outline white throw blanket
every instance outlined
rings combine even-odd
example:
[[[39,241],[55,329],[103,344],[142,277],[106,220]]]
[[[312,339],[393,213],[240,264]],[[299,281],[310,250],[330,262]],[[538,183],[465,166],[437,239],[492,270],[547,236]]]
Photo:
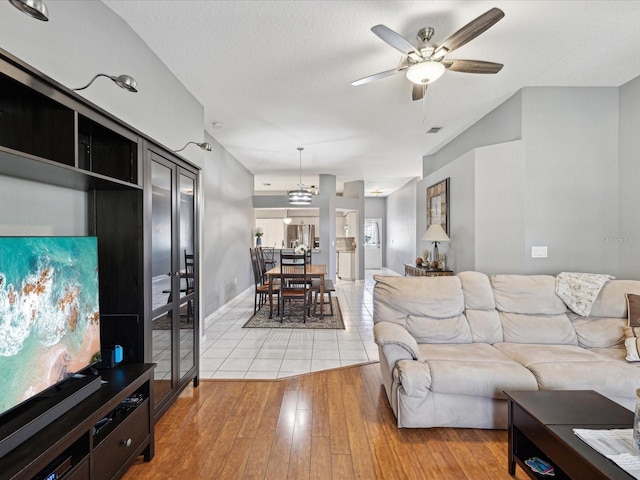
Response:
[[[562,299],[569,309],[581,316],[589,316],[593,304],[603,286],[607,281],[616,278],[611,275],[567,272],[563,272],[557,275],[556,280],[555,293]]]

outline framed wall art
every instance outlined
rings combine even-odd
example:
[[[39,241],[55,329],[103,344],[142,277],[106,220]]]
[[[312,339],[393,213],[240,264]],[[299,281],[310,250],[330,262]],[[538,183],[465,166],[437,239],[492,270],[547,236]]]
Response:
[[[433,224],[440,224],[445,232],[449,235],[449,210],[450,212],[449,203],[450,179],[446,178],[440,182],[427,188],[426,193],[426,201],[427,221],[426,225],[427,229]]]

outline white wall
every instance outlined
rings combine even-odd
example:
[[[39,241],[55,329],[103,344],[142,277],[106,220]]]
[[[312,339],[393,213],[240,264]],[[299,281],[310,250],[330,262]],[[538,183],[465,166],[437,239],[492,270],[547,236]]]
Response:
[[[435,164],[444,164],[419,183],[418,195],[422,196],[425,187],[451,176],[451,250],[449,266],[456,270],[473,269],[489,273],[557,273],[561,271],[579,271],[618,274],[618,244],[607,240],[619,234],[619,212],[634,210],[618,200],[618,89],[614,88],[526,88],[484,118],[436,155],[424,159],[425,174]],[[506,131],[505,137],[519,137],[513,129],[514,124],[520,126],[522,140],[489,145],[486,136],[496,139],[502,125]],[[416,223],[419,236],[425,225],[423,200],[419,197]],[[548,259],[531,259],[531,246],[548,246]],[[467,196],[455,199],[462,185]],[[451,157],[465,148],[470,148],[458,157]],[[469,214],[468,205],[473,204],[473,219]],[[635,195],[629,185],[627,197]],[[637,167],[628,166],[630,173]],[[416,253],[423,252],[419,244]]]
[[[524,144],[521,140],[475,149],[475,223],[475,270],[488,274],[501,273],[516,273],[524,271],[525,245],[525,220],[524,197],[526,189]]]
[[[253,242],[252,228],[253,222],[253,209],[252,200],[254,176],[208,134],[205,140],[212,144],[212,152],[206,152],[204,168],[202,172],[202,186],[204,195],[201,252],[203,268],[201,286],[204,317],[212,313],[237,295],[253,285],[253,280],[250,264],[249,249]]]
[[[475,187],[475,175],[474,168],[475,156],[473,152],[469,152],[430,175],[427,176],[417,183],[416,206],[417,217],[416,244],[417,248],[413,257],[423,256],[424,249],[431,251],[429,259],[433,261],[433,242],[427,242],[420,240],[426,231],[426,192],[427,188],[447,178],[450,178],[449,193],[449,231],[451,242],[441,242],[438,247],[440,253],[447,254],[447,268],[456,272],[475,269],[475,220],[474,209]]]
[[[427,176],[463,155],[478,147],[498,144],[521,139],[522,115],[522,90],[517,92],[481,119],[444,146],[434,154],[423,157],[423,176]]]
[[[619,188],[618,192],[619,210],[618,216],[619,222],[619,232],[617,236],[611,235],[605,238],[604,244],[608,249],[612,244],[617,245],[619,252],[618,266],[619,270],[618,277],[629,279],[640,279],[640,190],[638,186],[640,179],[640,76],[619,88],[619,163],[618,176]]]
[[[387,197],[387,221],[386,236],[387,240],[386,251],[386,267],[398,273],[404,274],[404,263],[413,264],[416,257],[416,194],[417,180],[412,180]]]
[[[85,236],[89,234],[88,221],[88,201],[86,192],[79,191],[0,175],[0,201],[3,206],[0,210],[0,236]]]
[[[614,88],[557,88],[526,88],[523,93],[523,137],[525,141],[526,179],[525,211],[526,217],[526,239],[525,272],[530,273],[556,273],[562,271],[579,271],[618,275],[617,245],[605,245],[604,239],[618,233],[618,90]],[[548,246],[548,259],[531,259],[531,248],[535,245]]]

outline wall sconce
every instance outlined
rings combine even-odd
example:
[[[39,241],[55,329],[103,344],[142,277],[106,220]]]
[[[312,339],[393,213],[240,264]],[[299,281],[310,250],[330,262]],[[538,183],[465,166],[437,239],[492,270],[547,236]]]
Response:
[[[42,0],[9,0],[12,5],[13,5],[27,15],[42,21],[48,21],[48,12],[47,8],[45,4]]]
[[[197,146],[203,150],[207,151],[211,151],[212,147],[210,143],[206,142],[200,143],[192,141],[186,143],[183,147],[177,150],[173,150],[174,153],[177,153],[185,149],[188,145],[193,144],[197,145]]]
[[[128,75],[111,76],[109,75],[100,73],[94,76],[88,84],[82,87],[71,89],[74,91],[78,91],[83,90],[87,88],[99,77],[106,77],[110,79],[117,85],[125,90],[133,93],[137,92],[137,83],[134,78]]]

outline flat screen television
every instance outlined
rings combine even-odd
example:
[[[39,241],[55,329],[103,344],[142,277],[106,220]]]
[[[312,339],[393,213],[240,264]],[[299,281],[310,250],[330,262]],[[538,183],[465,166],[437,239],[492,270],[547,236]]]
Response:
[[[93,237],[0,237],[0,415],[4,416],[9,411],[92,365],[100,360],[100,331],[97,239]]]

